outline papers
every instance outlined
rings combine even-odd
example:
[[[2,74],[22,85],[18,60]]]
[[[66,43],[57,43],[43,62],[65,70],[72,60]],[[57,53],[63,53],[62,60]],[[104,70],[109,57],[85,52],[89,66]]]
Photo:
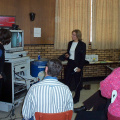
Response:
[[[34,37],[41,37],[41,28],[34,28]]]

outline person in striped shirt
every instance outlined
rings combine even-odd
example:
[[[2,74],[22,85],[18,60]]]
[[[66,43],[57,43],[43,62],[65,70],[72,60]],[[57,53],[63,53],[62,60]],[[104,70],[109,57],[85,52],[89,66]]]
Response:
[[[55,113],[64,112],[69,110],[73,110],[73,101],[72,94],[68,87],[62,83],[58,81],[57,77],[62,69],[62,63],[57,59],[52,59],[50,60],[49,60],[45,69],[46,76],[45,76],[44,80],[33,85],[32,85],[27,94],[25,98],[22,110],[22,114],[24,119],[27,120],[34,120],[35,118],[35,112],[50,113]]]

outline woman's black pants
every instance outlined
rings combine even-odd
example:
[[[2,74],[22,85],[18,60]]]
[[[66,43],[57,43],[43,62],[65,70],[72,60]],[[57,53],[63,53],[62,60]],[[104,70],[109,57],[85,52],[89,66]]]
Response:
[[[77,115],[75,120],[107,120],[107,118],[108,108],[111,102],[111,100],[103,97],[102,95],[101,97],[101,92],[99,89],[97,92],[93,94],[93,95],[83,102],[84,106],[88,109],[86,110],[90,110],[93,106],[93,111],[80,111]]]
[[[81,72],[74,72],[74,68],[75,68],[78,66],[76,65],[74,60],[68,60],[68,62],[65,73],[65,83],[70,89],[71,90],[73,86],[74,83],[75,87],[75,90],[74,88],[75,92],[75,97],[73,97],[77,100],[79,100],[80,96],[80,90],[81,90],[83,86],[82,85],[82,77],[83,73],[81,69]]]

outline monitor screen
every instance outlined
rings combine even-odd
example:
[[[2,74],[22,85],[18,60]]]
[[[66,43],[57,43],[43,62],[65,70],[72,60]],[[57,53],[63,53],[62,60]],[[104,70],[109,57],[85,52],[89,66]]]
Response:
[[[20,32],[14,32],[12,33],[11,42],[11,48],[20,47],[22,47],[22,33]]]
[[[8,51],[20,51],[24,49],[24,31],[22,30],[10,30],[12,34],[11,41],[8,45],[4,45],[5,50]]]

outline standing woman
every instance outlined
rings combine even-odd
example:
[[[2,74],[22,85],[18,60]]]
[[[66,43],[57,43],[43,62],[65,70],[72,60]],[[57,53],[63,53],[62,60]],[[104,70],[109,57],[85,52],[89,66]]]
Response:
[[[86,49],[86,45],[83,41],[82,43],[82,34],[80,30],[76,29],[72,31],[72,41],[69,42],[68,45],[67,53],[65,55],[67,59],[68,57],[68,62],[66,70],[65,82],[69,87],[70,88],[71,81],[72,79],[73,74],[74,76],[75,83],[76,91],[75,89],[75,94],[74,99],[73,97],[74,103],[80,102],[79,101],[80,95],[80,91],[82,88],[82,79],[81,79],[83,72],[82,74],[83,70],[83,68],[85,61]],[[74,70],[76,67],[76,73]]]
[[[10,43],[11,33],[9,30],[5,29],[0,29],[0,100],[2,100],[2,96],[3,84],[4,81],[3,76],[3,71],[5,58],[4,51],[4,46],[2,45],[9,44]]]

